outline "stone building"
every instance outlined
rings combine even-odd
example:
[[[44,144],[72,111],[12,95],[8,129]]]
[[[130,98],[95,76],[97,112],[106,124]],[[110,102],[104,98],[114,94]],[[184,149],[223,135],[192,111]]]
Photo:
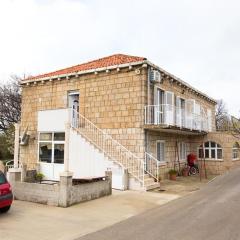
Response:
[[[22,80],[22,104],[21,135],[29,135],[28,141],[22,143],[20,150],[20,162],[30,169],[36,169],[44,174],[46,179],[59,180],[59,174],[64,171],[71,172],[74,178],[85,178],[103,175],[107,169],[112,171],[113,187],[119,189],[149,189],[155,187],[159,175],[166,177],[168,170],[184,164],[189,153],[194,153],[200,157],[201,151],[205,153],[207,169],[213,173],[221,173],[233,166],[238,164],[238,143],[231,135],[223,139],[222,133],[215,133],[215,109],[216,101],[175,76],[162,69],[144,58],[120,54],[116,54],[86,63],[49,73]]]

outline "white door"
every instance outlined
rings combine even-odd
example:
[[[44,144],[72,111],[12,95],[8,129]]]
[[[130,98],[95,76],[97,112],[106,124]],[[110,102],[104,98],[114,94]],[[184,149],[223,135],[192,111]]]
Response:
[[[193,128],[193,122],[194,110],[195,100],[193,99],[187,99],[186,102],[186,113],[185,117],[186,121],[186,128],[188,128],[192,130]]]
[[[78,119],[79,115],[78,117],[79,109],[79,93],[77,92],[70,92],[68,95],[68,106],[71,110],[71,120],[72,126],[77,127],[78,127]]]
[[[155,124],[161,124],[163,123],[164,115],[164,91],[158,88],[157,87],[156,93],[155,104],[154,108]]]
[[[182,127],[182,120],[181,122],[182,117],[181,114],[182,116],[181,105],[181,99],[178,95],[176,98],[176,124],[178,127]]]
[[[39,156],[40,172],[44,174],[44,179],[47,180],[54,180],[58,181],[60,173],[64,171],[64,141],[65,135],[63,132],[59,133],[55,132],[56,133],[51,133],[47,132],[49,133],[40,133],[39,136]]]
[[[165,162],[165,141],[161,140],[157,140],[156,145],[156,152],[157,160],[160,162]]]
[[[186,127],[186,119],[185,121],[186,117],[186,108],[185,99],[181,99],[181,127]]]
[[[194,123],[194,128],[200,131],[201,131],[201,109],[200,104],[195,103],[194,112],[195,110]]]
[[[211,132],[212,130],[212,113],[211,109],[207,109],[207,116],[208,120],[207,118],[208,124],[208,131]]]
[[[165,120],[165,124],[170,125],[174,125],[174,93],[172,92],[166,91],[165,94],[165,103],[164,108]]]

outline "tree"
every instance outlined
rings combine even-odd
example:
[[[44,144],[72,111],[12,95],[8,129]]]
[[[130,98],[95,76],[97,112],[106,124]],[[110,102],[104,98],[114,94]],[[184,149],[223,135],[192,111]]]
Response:
[[[13,148],[14,140],[13,142],[14,132],[14,127],[12,127],[6,131],[8,132],[6,133],[1,133],[0,136],[0,160],[5,160],[14,158],[13,157]]]
[[[229,130],[229,128],[231,124],[231,120],[227,110],[226,107],[225,102],[224,104],[223,100],[218,100],[217,103],[215,116],[216,118],[216,129],[219,130]]]
[[[12,76],[10,82],[7,83],[0,86],[0,132],[5,132],[12,125],[20,121],[21,111],[21,101],[20,82],[20,78],[16,76]]]
[[[232,133],[235,137],[240,139],[240,119],[232,116],[231,118],[232,126]]]

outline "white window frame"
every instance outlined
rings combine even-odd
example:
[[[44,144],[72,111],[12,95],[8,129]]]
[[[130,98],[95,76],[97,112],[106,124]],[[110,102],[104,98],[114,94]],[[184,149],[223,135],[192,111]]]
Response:
[[[201,148],[203,152],[203,148],[205,151],[208,150],[209,152],[209,158],[206,158],[205,156],[205,160],[223,161],[223,149],[221,145],[216,142],[212,141],[208,141],[203,143],[204,145],[204,149],[202,145],[202,147],[198,147],[198,157],[199,159],[203,159],[204,158],[200,158],[200,155],[199,152]],[[221,150],[222,152],[222,158],[219,159],[218,157],[217,150]],[[212,152],[210,151],[215,150],[215,158],[212,158]],[[211,147],[211,142],[215,143],[215,147]],[[206,142],[207,143],[209,143],[209,147],[205,147]],[[206,157],[206,152],[203,154],[205,154]],[[217,146],[220,145],[220,147]]]
[[[212,110],[211,109],[207,109],[207,115],[208,127],[208,131],[211,132],[212,132]]]
[[[162,88],[158,86],[157,85],[154,89],[154,100],[153,98],[154,106],[154,123],[158,124],[163,123],[164,123],[164,119],[165,101],[165,89]],[[160,91],[163,92],[162,98],[160,104],[159,101],[159,96],[158,92]]]
[[[239,160],[240,152],[240,148],[238,143],[237,142],[233,145],[232,152],[232,160],[234,161]],[[234,154],[237,154],[235,158]]]
[[[182,161],[186,161],[187,159],[187,146],[186,142],[180,142],[179,145],[179,160]]]
[[[40,151],[39,146],[40,148],[40,143],[51,143],[52,147],[51,161],[52,162],[47,164],[64,164],[64,160],[63,163],[54,163],[54,148],[55,150],[54,145],[57,144],[63,144],[65,148],[65,140],[63,141],[58,141],[54,140],[54,134],[57,133],[66,133],[62,131],[58,132],[40,131],[42,132],[38,132],[38,152],[37,150],[38,154],[38,163],[47,163],[45,162],[41,162],[40,159],[39,155]],[[40,140],[40,134],[45,134],[43,133],[47,134],[47,133],[52,135],[52,139],[50,140]]]
[[[159,164],[162,165],[160,164],[165,164],[166,162],[166,141],[164,140],[157,140],[156,143],[156,159],[157,159]],[[163,151],[164,159],[163,161],[162,161],[158,159],[158,143],[163,143],[164,145],[164,150],[163,148],[164,153]]]

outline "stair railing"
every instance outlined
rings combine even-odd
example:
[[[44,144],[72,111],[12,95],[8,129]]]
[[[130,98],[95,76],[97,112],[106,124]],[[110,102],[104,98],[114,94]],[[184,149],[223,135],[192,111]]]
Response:
[[[145,172],[149,174],[151,176],[157,181],[155,182],[159,182],[160,178],[159,166],[159,162],[155,157],[150,154],[146,152],[145,153]]]
[[[93,123],[75,110],[71,108],[71,127],[77,131],[89,141],[99,149],[113,161],[117,163],[124,168],[129,170],[127,171],[143,185],[144,185],[144,161],[138,157],[117,141],[109,134],[99,128]]]

